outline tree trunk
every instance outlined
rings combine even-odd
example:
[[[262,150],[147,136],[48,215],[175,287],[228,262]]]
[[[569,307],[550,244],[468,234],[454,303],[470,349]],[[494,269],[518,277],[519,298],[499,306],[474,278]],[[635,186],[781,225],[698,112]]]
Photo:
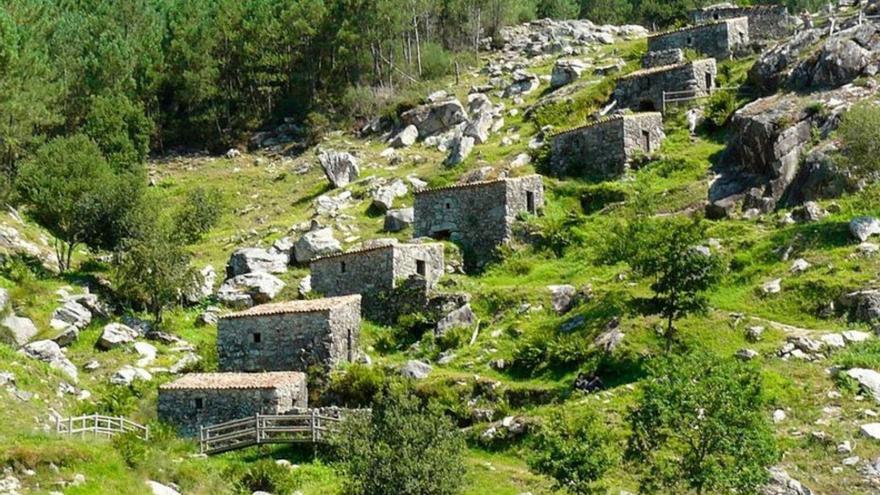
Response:
[[[415,45],[417,66],[419,78],[423,77],[422,76],[422,67],[420,47],[420,39],[418,25],[418,19],[414,10],[413,17],[413,23],[415,39]]]

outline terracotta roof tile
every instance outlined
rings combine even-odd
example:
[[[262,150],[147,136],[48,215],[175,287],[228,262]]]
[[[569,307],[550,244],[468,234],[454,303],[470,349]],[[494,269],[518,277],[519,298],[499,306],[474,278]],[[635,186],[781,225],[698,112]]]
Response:
[[[350,295],[346,296],[333,297],[309,300],[297,300],[266,304],[253,307],[246,310],[222,316],[221,319],[231,319],[282,314],[305,313],[328,311],[335,308],[361,299],[361,295]]]
[[[263,373],[193,373],[185,375],[173,382],[162,385],[160,390],[206,390],[237,389],[266,389],[293,383],[305,383],[306,375],[300,372],[265,372]]]

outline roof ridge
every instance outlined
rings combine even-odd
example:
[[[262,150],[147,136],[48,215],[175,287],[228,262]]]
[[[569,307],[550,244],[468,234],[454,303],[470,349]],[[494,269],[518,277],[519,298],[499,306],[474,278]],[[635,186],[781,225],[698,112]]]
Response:
[[[724,19],[714,20],[710,22],[686,26],[678,28],[670,29],[651,34],[648,37],[649,41],[651,39],[673,34],[713,27],[720,25],[725,25],[733,21],[744,19],[749,19],[745,16],[741,16],[737,17],[733,17]]]
[[[627,118],[636,118],[651,115],[663,115],[659,112],[636,112],[636,113],[616,115],[615,116],[605,117],[590,123],[583,125],[566,129],[552,135],[551,138],[555,138],[565,134],[583,130],[618,120],[624,120]]]
[[[462,189],[485,186],[499,183],[535,177],[541,177],[541,174],[528,174],[530,175],[515,177],[507,177],[489,180],[471,182],[463,184],[456,184],[447,186],[432,188],[426,188],[414,191],[416,195],[420,194],[451,190]]]
[[[221,316],[220,319],[237,319],[250,317],[267,316],[282,314],[311,313],[328,311],[340,306],[362,298],[359,294],[329,297],[317,299],[309,299],[293,300],[264,304],[240,311]]]
[[[311,263],[324,260],[342,257],[349,255],[361,254],[369,252],[382,250],[395,247],[401,245],[401,243],[392,243],[384,245],[365,248],[361,248],[333,254],[331,254],[319,257],[312,260]]]
[[[284,380],[300,382],[306,379],[305,373],[293,371],[271,371],[267,372],[246,373],[242,372],[223,372],[189,373],[172,382],[166,383],[160,386],[160,390],[202,390],[221,389],[234,390],[274,388],[286,384]]]
[[[661,66],[643,69],[618,77],[618,80],[626,80],[641,76],[664,72],[683,68],[688,66],[692,66],[697,63],[715,59],[709,57],[700,59]]]

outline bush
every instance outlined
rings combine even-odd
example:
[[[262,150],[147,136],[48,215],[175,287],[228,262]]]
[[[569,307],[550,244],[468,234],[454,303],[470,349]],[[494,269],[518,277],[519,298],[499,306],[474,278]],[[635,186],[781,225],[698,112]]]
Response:
[[[251,493],[259,491],[274,493],[291,493],[298,488],[296,481],[290,469],[284,466],[276,464],[274,460],[270,459],[262,459],[249,464],[243,473],[233,473],[233,477],[237,478],[235,484],[239,490],[245,493]]]
[[[840,165],[858,179],[872,180],[877,178],[880,173],[880,105],[863,103],[855,106],[843,116],[838,132],[842,145],[843,160]]]
[[[422,74],[422,79],[436,79],[453,73],[454,64],[449,55],[443,47],[435,43],[424,43],[421,48]]]
[[[548,424],[544,425],[535,437],[533,450],[535,454],[528,460],[531,468],[554,479],[558,489],[566,489],[573,494],[580,495],[607,493],[599,480],[618,462],[617,449],[607,427],[592,411],[588,410],[584,416],[573,418],[563,413],[556,413]]]
[[[145,160],[149,152],[151,136],[154,130],[154,123],[146,116],[142,106],[135,104],[122,94],[96,96],[92,98],[91,105],[83,127],[85,133],[97,143],[104,155],[117,171],[124,170]]]
[[[219,191],[215,188],[197,187],[196,189],[188,191],[185,196],[183,205],[175,212],[174,217],[175,230],[185,244],[189,244],[197,242],[218,223],[223,210],[223,200]]]
[[[766,410],[761,374],[755,366],[703,352],[660,358],[648,365],[648,376],[644,383],[637,403],[628,416],[631,432],[627,454],[642,466],[642,491],[648,493],[684,493],[692,490],[698,493],[753,493],[766,482],[768,475],[766,468],[778,460],[779,456]]]
[[[380,367],[368,366],[361,364],[354,364],[344,370],[335,372],[331,375],[327,395],[333,398],[334,403],[347,407],[357,408],[362,407],[368,407],[383,389],[386,383],[386,376]]]
[[[394,494],[399,495],[454,495],[463,487],[465,472],[464,461],[465,443],[459,431],[434,402],[424,404],[402,385],[395,385],[388,388],[375,402],[369,414],[350,416],[332,442],[339,456],[341,472],[345,474],[344,493],[350,495]]]
[[[706,121],[711,124],[714,128],[719,129],[725,126],[737,108],[738,103],[734,92],[730,91],[718,91],[710,96],[706,105]]]

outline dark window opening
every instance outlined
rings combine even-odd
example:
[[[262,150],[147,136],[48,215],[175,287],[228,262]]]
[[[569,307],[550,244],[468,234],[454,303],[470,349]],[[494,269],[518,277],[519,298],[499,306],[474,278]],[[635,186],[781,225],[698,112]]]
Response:
[[[448,210],[451,209],[451,204],[450,202],[446,202],[445,204],[445,208]]]
[[[451,239],[452,233],[450,230],[438,230],[440,231],[436,231],[430,236],[436,240],[440,240],[445,241]]]
[[[426,275],[426,262],[423,260],[416,260],[416,270],[417,274],[423,277],[427,276]]]
[[[642,100],[639,104],[639,111],[646,112],[652,112],[656,111],[656,108],[653,101],[649,100]]]
[[[194,401],[194,407],[196,410],[200,410],[204,408],[204,402],[203,398],[195,398]]]
[[[526,194],[527,211],[532,214],[536,213],[535,198],[535,193],[531,191],[527,191]]]
[[[693,38],[692,36],[688,36],[687,39],[687,45],[690,46],[693,44]]]
[[[258,333],[252,333],[253,342],[256,343],[261,343],[261,333],[256,332]]]
[[[710,91],[713,87],[713,77],[711,73],[707,72],[705,75],[706,89]]]
[[[341,273],[346,273],[346,264],[344,261],[340,263],[340,269]]]
[[[644,149],[647,153],[651,151],[651,136],[650,131],[646,130],[642,130],[643,144]]]

